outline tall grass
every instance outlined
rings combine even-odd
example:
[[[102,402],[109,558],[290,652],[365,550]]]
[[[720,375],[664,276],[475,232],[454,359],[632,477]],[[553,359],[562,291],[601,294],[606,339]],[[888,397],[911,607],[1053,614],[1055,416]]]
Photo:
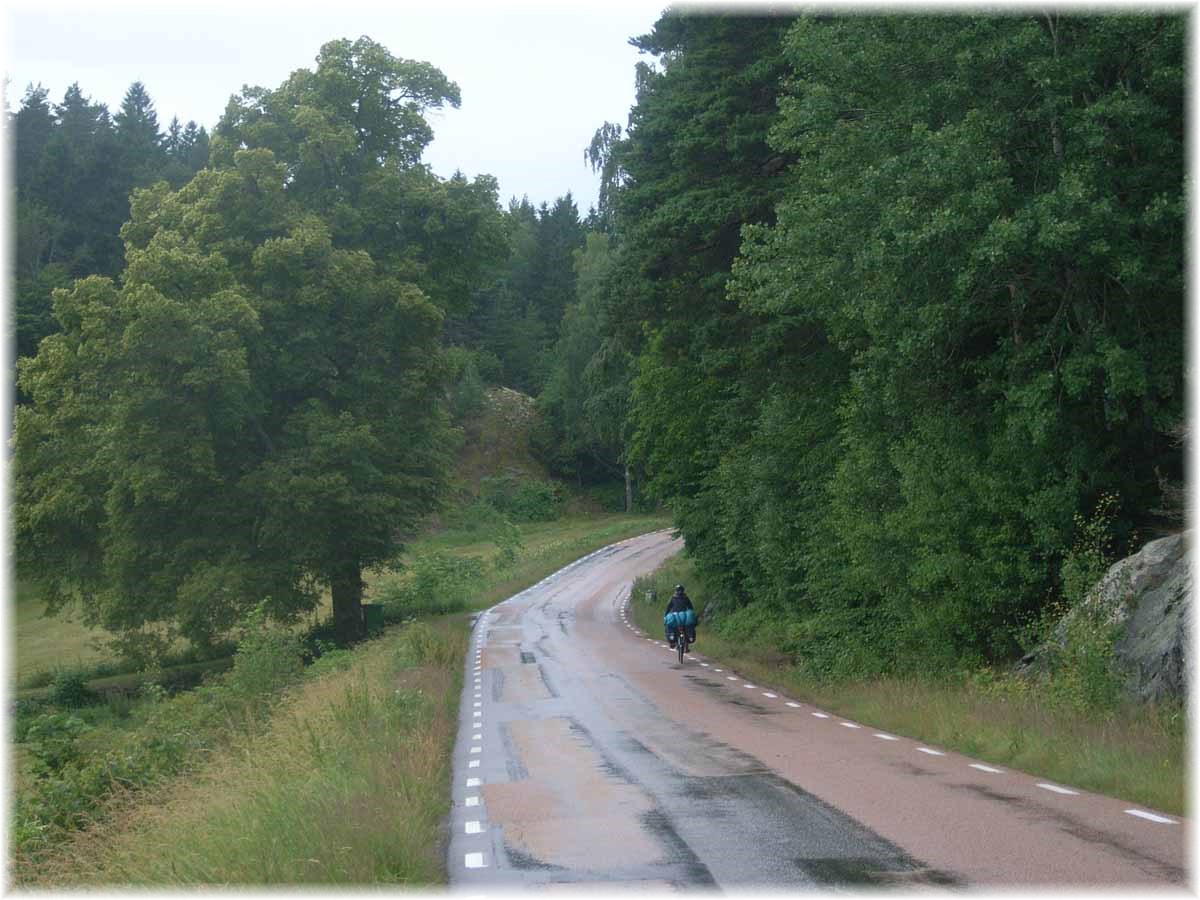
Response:
[[[818,680],[800,670],[770,642],[769,632],[707,626],[700,623],[697,651],[737,669],[746,677],[852,719],[917,740],[937,744],[980,759],[1178,815],[1186,814],[1186,775],[1185,716],[1181,708],[1123,705],[1100,712],[1057,701],[1063,692],[1004,672],[983,670],[946,677],[881,677],[859,680]],[[677,557],[634,585],[632,607],[636,623],[650,634],[661,634],[663,610],[674,583],[684,583],[698,610],[713,596],[685,557]],[[657,598],[648,602],[645,592],[653,590]]]
[[[192,777],[158,793],[151,802],[136,804],[110,825],[84,832],[26,883],[30,886],[119,885],[426,884],[443,880],[440,824],[448,808],[449,749],[454,737],[461,670],[468,635],[460,622],[446,620],[411,626],[388,639],[373,642],[357,653],[349,669],[325,671],[296,690],[262,733],[248,733]]]

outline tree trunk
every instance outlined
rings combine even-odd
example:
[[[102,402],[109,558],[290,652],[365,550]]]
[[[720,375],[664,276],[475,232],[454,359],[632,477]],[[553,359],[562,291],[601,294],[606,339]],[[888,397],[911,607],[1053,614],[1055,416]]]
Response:
[[[349,643],[364,637],[364,632],[362,606],[363,584],[360,567],[356,564],[348,564],[331,577],[331,590],[334,622],[336,637],[339,643]]]
[[[625,479],[625,513],[632,513],[632,485],[630,469],[626,464],[624,473]]]

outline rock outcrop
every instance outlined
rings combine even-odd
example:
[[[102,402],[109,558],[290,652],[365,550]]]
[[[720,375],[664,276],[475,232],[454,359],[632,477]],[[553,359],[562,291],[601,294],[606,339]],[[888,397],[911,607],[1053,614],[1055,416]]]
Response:
[[[1190,639],[1192,624],[1190,553],[1191,532],[1182,532],[1148,543],[1139,552],[1114,564],[1086,597],[1082,609],[1071,610],[1056,627],[1048,645],[1024,657],[1016,671],[1031,675],[1044,671],[1068,639],[1072,617],[1084,613],[1099,613],[1105,621],[1117,627],[1118,636],[1113,645],[1113,668],[1123,676],[1127,698],[1140,702],[1154,702],[1165,699],[1186,699],[1191,672]]]
[[[1190,553],[1191,532],[1184,532],[1151,542],[1136,554],[1116,563],[1093,590],[1091,596],[1110,610],[1113,620],[1124,625],[1114,647],[1115,661],[1120,671],[1127,673],[1127,690],[1132,698],[1143,701],[1186,697],[1191,664],[1189,640],[1192,624]]]

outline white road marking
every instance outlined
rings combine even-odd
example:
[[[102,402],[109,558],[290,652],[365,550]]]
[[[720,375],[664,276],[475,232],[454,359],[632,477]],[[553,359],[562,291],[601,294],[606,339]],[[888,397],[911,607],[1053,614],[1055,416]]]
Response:
[[[482,706],[482,705],[481,701],[476,701],[473,703],[474,707],[478,708]]]
[[[710,664],[701,662],[703,663],[700,664],[704,667],[709,667]]]
[[[481,747],[472,747],[470,751],[471,755],[481,754]]]
[[[971,763],[969,766],[978,770],[994,774],[1002,774],[1002,770],[982,764],[976,763]]]
[[[1164,824],[1177,824],[1177,821],[1171,819],[1137,809],[1128,809],[1124,811],[1130,815],[1151,821]]]
[[[465,805],[468,807],[475,807],[479,805],[480,799],[478,795],[473,795],[465,797]]]
[[[1037,783],[1038,787],[1049,791],[1065,795],[1078,795],[1079,792],[1046,783]]]
[[[487,866],[482,853],[466,853],[464,863],[466,868],[471,869],[483,868]]]
[[[843,722],[838,723],[845,727],[853,729],[858,729],[862,727],[857,724],[849,722]]]
[[[791,701],[786,701],[786,705],[792,708],[800,708],[801,704]]]
[[[731,680],[736,681],[738,680],[736,676],[730,675],[728,677],[727,675],[727,680]]]
[[[922,747],[918,747],[918,751],[931,755],[940,756],[944,756],[944,753],[930,748]]]
[[[745,683],[744,682],[743,687],[749,689],[756,689],[757,686],[749,683]]]
[[[477,787],[481,785],[481,779],[473,777],[466,780],[466,787]]]
[[[828,715],[820,712],[813,712],[812,715],[819,718],[824,719],[830,718]]]
[[[476,718],[480,718],[483,716],[482,715],[481,711],[477,710],[472,715]]]
[[[476,732],[471,740],[476,741],[481,741],[482,737],[481,732]]]
[[[480,767],[480,760],[470,760],[468,764],[468,768],[476,768]]]
[[[723,670],[724,669],[718,668],[714,668],[714,672],[722,672]]]
[[[477,834],[481,833],[482,829],[481,823],[478,821],[469,821],[465,823],[465,834]]]
[[[889,735],[881,733],[875,733],[875,737],[888,741],[898,741],[899,738]]]
[[[769,692],[763,692],[763,696],[773,699],[777,699],[777,695],[773,693]]]

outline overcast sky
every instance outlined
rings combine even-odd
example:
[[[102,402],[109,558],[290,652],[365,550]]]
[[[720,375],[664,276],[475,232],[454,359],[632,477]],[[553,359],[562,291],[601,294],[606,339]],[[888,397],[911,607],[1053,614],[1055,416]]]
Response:
[[[443,178],[460,169],[470,177],[486,172],[499,178],[501,203],[525,195],[537,205],[571,191],[583,216],[596,199],[597,181],[582,155],[595,130],[607,120],[624,125],[633,102],[634,65],[641,56],[627,41],[650,30],[667,0],[639,0],[581,5],[498,2],[485,5],[468,2],[272,2],[107,0],[87,2],[12,0],[5,4],[5,62],[10,108],[17,109],[29,83],[42,83],[55,103],[75,80],[86,94],[116,111],[128,86],[137,79],[146,84],[164,130],[173,115],[213,128],[230,96],[246,84],[275,88],[296,68],[312,67],[320,46],[331,39],[370,36],[399,57],[431,62],[461,87],[462,107],[430,113],[435,139],[424,157]]]

